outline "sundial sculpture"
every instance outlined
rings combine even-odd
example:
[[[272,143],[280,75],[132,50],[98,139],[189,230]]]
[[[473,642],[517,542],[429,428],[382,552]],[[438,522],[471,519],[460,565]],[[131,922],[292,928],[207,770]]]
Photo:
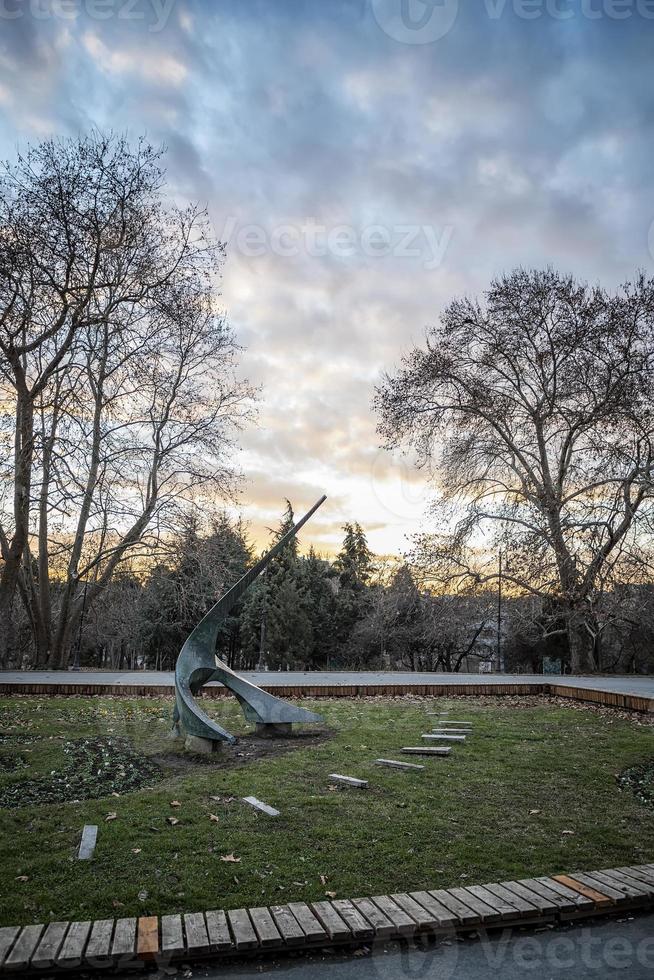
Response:
[[[305,515],[230,589],[215,604],[187,638],[178,657],[175,672],[175,689],[176,703],[173,715],[174,731],[180,733],[180,725],[186,734],[188,746],[201,751],[210,751],[221,742],[236,743],[237,739],[206,715],[193,699],[202,686],[212,680],[218,680],[233,692],[239,701],[247,721],[256,724],[258,732],[270,734],[288,732],[293,723],[317,722],[322,720],[321,715],[293,705],[268,693],[231,670],[216,654],[216,641],[220,625],[251,584],[277,554],[282,550],[327,498],[324,494]]]

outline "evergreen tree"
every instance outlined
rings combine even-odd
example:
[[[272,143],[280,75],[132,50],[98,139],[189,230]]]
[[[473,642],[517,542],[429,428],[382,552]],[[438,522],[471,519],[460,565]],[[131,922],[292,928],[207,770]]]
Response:
[[[254,655],[272,668],[296,668],[306,663],[311,654],[312,632],[298,540],[294,537],[271,562],[264,573],[245,597],[243,619],[243,634],[244,652],[251,660]],[[280,540],[294,525],[294,516],[291,503],[287,499],[285,512],[272,542]],[[264,637],[264,649],[260,648]]]
[[[345,533],[342,547],[336,560],[335,567],[338,572],[341,586],[347,588],[360,591],[368,585],[372,572],[372,564],[373,556],[368,546],[365,534],[359,523],[347,523],[342,527]]]
[[[369,584],[372,573],[372,553],[369,549],[364,531],[358,523],[346,523],[343,528],[345,533],[342,547],[334,565],[338,575],[339,588],[336,598],[334,614],[334,631],[339,657],[346,662],[351,658],[352,637],[358,623],[367,615],[369,607]]]
[[[335,593],[335,584],[330,564],[318,556],[312,546],[307,557],[303,562],[304,587],[307,600],[307,610],[311,626],[312,639],[310,649],[309,665],[315,669],[329,669],[333,657],[336,651],[336,639],[334,625],[334,618],[336,602]]]

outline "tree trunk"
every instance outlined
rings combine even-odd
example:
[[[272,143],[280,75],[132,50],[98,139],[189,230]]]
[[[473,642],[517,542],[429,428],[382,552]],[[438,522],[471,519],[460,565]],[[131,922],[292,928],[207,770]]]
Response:
[[[594,654],[594,638],[586,627],[584,616],[578,612],[573,611],[568,616],[567,630],[570,660],[570,669],[572,674],[595,673]]]

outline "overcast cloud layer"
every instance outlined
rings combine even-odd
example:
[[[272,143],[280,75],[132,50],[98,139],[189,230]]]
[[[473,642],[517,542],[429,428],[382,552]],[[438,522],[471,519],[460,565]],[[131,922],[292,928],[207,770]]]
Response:
[[[287,495],[300,512],[324,491],[330,497],[302,538],[326,552],[337,548],[344,520],[360,520],[377,552],[399,551],[417,526],[424,503],[424,477],[379,450],[370,403],[374,384],[455,295],[483,291],[493,275],[518,265],[552,265],[611,287],[653,264],[654,0],[427,0],[0,0],[0,151],[6,158],[40,137],[111,127],[167,144],[171,194],[206,202],[217,235],[229,243],[223,288],[225,306],[240,343],[246,347],[242,371],[263,387],[260,427],[243,435],[244,511],[262,542],[264,528],[276,523]]]

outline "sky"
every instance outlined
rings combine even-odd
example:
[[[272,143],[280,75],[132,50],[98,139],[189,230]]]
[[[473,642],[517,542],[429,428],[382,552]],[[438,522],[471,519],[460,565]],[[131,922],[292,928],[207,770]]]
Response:
[[[245,476],[240,507],[260,545],[290,499],[299,515],[324,492],[329,498],[301,535],[325,555],[338,551],[344,521],[360,521],[376,553],[402,553],[421,526],[431,490],[410,458],[381,449],[371,402],[375,386],[456,296],[481,294],[494,276],[518,266],[552,266],[612,289],[640,269],[654,272],[654,0],[0,0],[0,156],[11,160],[19,149],[50,135],[73,136],[99,126],[165,144],[169,192],[176,200],[206,203],[215,234],[227,244],[221,300],[243,351],[241,372],[261,388],[259,423],[242,433],[239,464]]]

